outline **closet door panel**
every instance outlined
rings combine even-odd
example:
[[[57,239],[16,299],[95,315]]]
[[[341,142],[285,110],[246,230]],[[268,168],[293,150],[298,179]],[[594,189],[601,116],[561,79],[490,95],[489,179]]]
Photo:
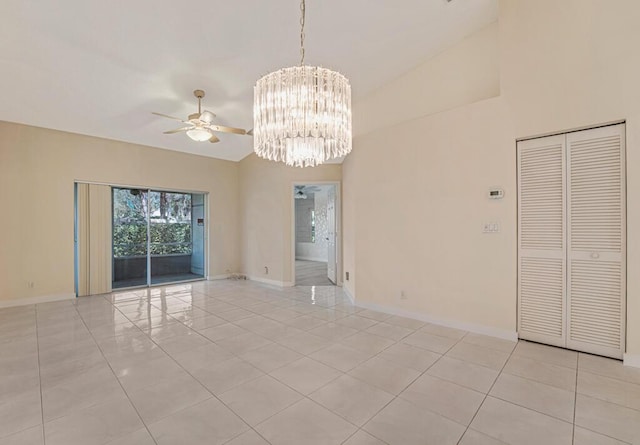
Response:
[[[568,191],[567,196],[568,263],[567,294],[568,328],[567,347],[621,359],[624,350],[626,277],[625,255],[625,172],[624,125],[617,125],[567,134]]]
[[[565,201],[565,136],[560,135],[519,142],[517,147],[518,169],[518,332],[519,338],[565,347],[566,339],[566,250],[564,213]]]

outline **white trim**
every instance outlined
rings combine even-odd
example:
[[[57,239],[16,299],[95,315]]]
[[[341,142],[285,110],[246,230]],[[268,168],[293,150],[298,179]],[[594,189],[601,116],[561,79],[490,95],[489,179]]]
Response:
[[[222,275],[209,276],[208,275],[206,279],[209,281],[222,280],[232,277],[231,276],[231,274],[220,274]]]
[[[48,295],[36,297],[14,299],[4,300],[0,300],[0,308],[4,308],[20,306],[37,304],[60,301],[67,300],[72,300],[76,298],[76,295],[73,293],[66,293],[60,294]]]
[[[350,300],[351,304],[352,304],[357,306],[356,301],[354,296],[349,290],[346,286],[343,285],[342,287],[344,295]]]
[[[640,368],[640,354],[631,354],[625,353],[623,356],[623,364],[624,366]]]
[[[363,302],[356,301],[355,305],[359,307],[385,313],[414,319],[425,322],[467,331],[516,342],[518,338],[517,332],[483,325],[433,317],[426,314],[393,307],[380,305],[375,303]]]
[[[74,183],[87,184],[100,185],[113,187],[117,188],[138,189],[146,190],[147,189],[154,191],[165,192],[173,192],[189,194],[202,194],[207,195],[211,192],[202,190],[192,190],[176,188],[171,188],[159,187],[144,185],[136,185],[119,183],[94,181],[92,180],[75,179]],[[155,146],[150,148],[156,148]]]
[[[249,280],[254,281],[265,284],[280,287],[290,287],[294,286],[294,283],[290,282],[281,281],[268,279],[259,277],[251,276],[247,276],[248,281]]]

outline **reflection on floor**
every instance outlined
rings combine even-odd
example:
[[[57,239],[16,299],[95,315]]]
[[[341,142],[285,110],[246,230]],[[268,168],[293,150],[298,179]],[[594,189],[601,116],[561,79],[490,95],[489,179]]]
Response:
[[[183,281],[189,281],[193,280],[204,279],[203,275],[198,275],[190,273],[188,274],[174,274],[151,277],[151,284],[156,285],[166,283],[173,283]],[[140,286],[146,286],[147,282],[146,278],[133,278],[135,279],[123,280],[112,283],[112,289],[119,289]]]
[[[327,272],[327,263],[324,262],[301,260],[296,259],[296,267],[295,284],[301,286],[330,286],[334,284],[328,279]]]
[[[640,369],[625,367],[618,361],[527,342],[516,343],[352,306],[338,286],[277,288],[248,281],[220,280],[125,291],[67,301],[0,309],[0,444],[108,444],[344,445],[481,444],[605,444],[640,443]]]

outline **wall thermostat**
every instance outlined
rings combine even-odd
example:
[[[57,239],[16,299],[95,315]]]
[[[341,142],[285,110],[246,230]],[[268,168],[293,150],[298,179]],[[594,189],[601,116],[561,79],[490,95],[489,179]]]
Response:
[[[502,199],[504,196],[504,190],[501,188],[490,188],[488,192],[488,198],[491,199]]]

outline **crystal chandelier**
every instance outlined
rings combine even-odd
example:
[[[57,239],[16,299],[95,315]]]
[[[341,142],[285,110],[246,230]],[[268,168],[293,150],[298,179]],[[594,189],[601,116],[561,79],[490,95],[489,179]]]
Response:
[[[270,160],[284,162],[290,166],[304,167],[320,165],[331,159],[347,155],[352,149],[351,99],[351,89],[348,79],[340,73],[325,68],[304,65],[304,46],[305,0],[301,1],[301,32],[300,36],[301,56],[300,65],[281,69],[266,75],[259,79],[254,88],[254,150],[258,156]]]

